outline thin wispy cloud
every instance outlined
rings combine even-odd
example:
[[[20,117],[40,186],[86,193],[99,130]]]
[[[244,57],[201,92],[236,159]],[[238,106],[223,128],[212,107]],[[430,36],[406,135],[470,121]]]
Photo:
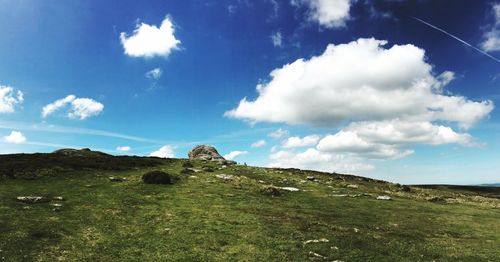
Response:
[[[495,61],[500,63],[500,60],[486,52],[475,46],[452,34],[446,31],[423,20],[416,17],[412,17],[413,19],[430,27],[443,33],[469,47],[486,56],[494,60]]]

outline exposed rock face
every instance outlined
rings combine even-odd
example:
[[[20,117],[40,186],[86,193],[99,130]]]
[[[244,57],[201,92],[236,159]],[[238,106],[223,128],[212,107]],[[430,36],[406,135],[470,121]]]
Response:
[[[218,162],[222,165],[235,165],[236,163],[235,161],[227,160],[224,159],[218,152],[214,147],[205,145],[199,145],[190,150],[188,154],[190,160],[201,160],[214,161]]]
[[[65,149],[60,149],[53,152],[52,154],[54,154],[68,156],[86,157],[93,156],[110,156],[107,154],[102,152],[96,151],[91,151],[89,148],[77,149],[63,148]]]
[[[204,160],[210,160],[208,161],[217,160],[225,160],[218,152],[214,147],[205,145],[199,145],[190,150],[188,154],[190,161],[191,159]]]

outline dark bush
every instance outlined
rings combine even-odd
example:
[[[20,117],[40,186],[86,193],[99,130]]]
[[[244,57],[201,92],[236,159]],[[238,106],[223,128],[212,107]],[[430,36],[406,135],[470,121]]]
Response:
[[[214,169],[212,167],[206,166],[201,169],[205,172],[214,172]]]
[[[147,184],[173,184],[173,178],[167,173],[160,171],[152,171],[143,175],[142,178],[143,182]]]
[[[185,162],[184,162],[182,166],[182,167],[187,168],[192,168],[193,166],[193,164],[189,161]]]
[[[272,197],[276,197],[281,195],[281,193],[278,188],[272,186],[268,186],[263,188],[262,188],[261,192],[265,195],[271,196]]]
[[[180,173],[185,175],[189,175],[195,173],[192,169],[186,168],[184,168]]]

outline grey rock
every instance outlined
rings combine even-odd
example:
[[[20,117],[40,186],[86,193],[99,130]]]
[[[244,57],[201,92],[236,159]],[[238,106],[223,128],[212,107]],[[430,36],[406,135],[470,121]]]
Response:
[[[20,196],[16,198],[16,200],[24,203],[31,204],[40,203],[44,203],[49,202],[49,199],[45,197],[39,196]]]
[[[188,155],[190,160],[206,160],[210,161],[225,160],[218,152],[214,147],[206,145],[198,145],[189,151]]]
[[[391,200],[391,197],[390,196],[382,195],[384,196],[379,196],[375,199],[380,200]]]

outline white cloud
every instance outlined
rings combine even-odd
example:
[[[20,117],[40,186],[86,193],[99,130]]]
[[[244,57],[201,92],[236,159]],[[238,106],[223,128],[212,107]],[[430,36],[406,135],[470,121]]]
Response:
[[[0,84],[0,113],[11,113],[15,111],[15,107],[20,104],[24,101],[23,94],[20,90],[16,91],[12,87],[8,86],[1,86]]]
[[[316,135],[310,135],[302,138],[298,137],[290,137],[286,140],[283,143],[283,148],[287,148],[304,147],[314,145],[319,142],[320,136]]]
[[[396,45],[385,48],[386,42],[374,39],[359,39],[346,44],[329,45],[323,54],[309,59],[299,59],[294,62],[272,71],[270,81],[257,86],[258,97],[252,101],[243,98],[235,109],[226,112],[225,116],[246,120],[252,123],[261,122],[281,123],[319,127],[337,127],[342,124],[346,125],[338,132],[324,137],[315,148],[301,153],[290,151],[272,152],[276,159],[272,159],[272,163],[292,165],[296,162],[305,161],[304,166],[312,166],[306,156],[316,156],[321,159],[347,158],[350,165],[358,164],[362,167],[371,159],[396,159],[405,157],[414,153],[412,146],[421,144],[432,145],[455,144],[466,146],[477,146],[472,136],[464,131],[488,116],[495,106],[492,101],[474,101],[462,96],[455,95],[445,89],[446,85],[455,79],[455,74],[449,70],[437,75],[432,71],[433,67],[425,61],[425,51],[413,45]],[[300,145],[303,141],[299,138],[289,138],[283,146]],[[332,169],[331,164],[325,163],[317,166],[323,170]],[[314,140],[307,145],[314,146]]]
[[[285,130],[281,128],[278,129],[268,134],[269,137],[276,139],[278,139],[288,135],[289,134],[288,130]]]
[[[462,96],[443,95],[442,86],[451,80],[450,71],[436,78],[432,73],[432,66],[425,62],[425,51],[413,45],[395,45],[387,49],[383,47],[387,42],[373,39],[360,39],[347,44],[329,45],[324,53],[308,60],[299,59],[271,72],[272,81],[256,86],[259,96],[252,102],[243,97],[237,108],[225,113],[226,116],[256,122],[272,122],[292,124],[304,124],[316,126],[334,126],[343,121],[352,120],[356,121],[371,120],[389,120],[397,118],[404,120],[439,121],[455,122],[463,128],[468,128],[487,116],[493,109],[493,102],[489,101],[474,102]]]
[[[70,118],[83,120],[89,117],[98,115],[102,111],[104,107],[103,104],[99,103],[92,99],[86,98],[76,98],[71,104],[71,109],[68,115]]]
[[[167,158],[171,158],[175,157],[174,150],[174,148],[173,147],[169,145],[165,145],[158,150],[151,153],[150,156],[152,157]]]
[[[247,151],[232,151],[229,153],[224,155],[223,157],[228,160],[232,160],[237,157],[241,155],[247,154],[249,152]]]
[[[358,174],[375,169],[371,164],[362,163],[360,159],[354,156],[350,156],[345,154],[337,154],[326,152],[322,152],[313,148],[310,148],[302,152],[284,151],[276,152],[270,155],[270,167],[290,167],[323,171],[328,172],[354,173]]]
[[[129,146],[118,146],[116,149],[117,151],[126,152],[130,151],[131,149],[131,147]]]
[[[484,40],[481,44],[481,48],[486,51],[500,51],[500,3],[496,3],[498,4],[493,5],[493,13],[495,21],[490,30],[486,32],[483,36]]]
[[[176,50],[181,43],[174,35],[175,29],[170,17],[166,16],[159,27],[142,23],[136,25],[136,28],[130,36],[123,32],[120,35],[120,39],[125,51],[125,54],[134,57],[140,57],[149,58],[157,56],[166,57],[170,54],[172,50]]]
[[[352,124],[335,134],[324,137],[318,144],[317,149],[324,152],[339,152],[355,154],[363,158],[394,159],[402,158],[410,155],[415,152],[407,147],[409,146],[419,144],[437,145],[448,144],[458,144],[466,146],[473,145],[472,137],[468,134],[464,133],[457,133],[449,127],[439,125],[435,125],[429,122],[407,122],[396,120],[390,121],[357,122]]]
[[[292,0],[291,3],[296,6],[307,5],[309,12],[309,18],[314,21],[327,28],[341,27],[345,26],[345,22],[350,19],[349,13],[351,4],[351,0]]]
[[[145,73],[146,78],[157,80],[158,79],[162,76],[163,72],[161,68],[155,68]]]
[[[266,145],[266,141],[264,140],[259,140],[257,141],[252,144],[251,145],[252,148],[257,148],[262,147]]]
[[[283,40],[281,32],[278,31],[278,32],[273,33],[271,36],[271,40],[274,46],[277,47],[282,47],[283,45]]]
[[[45,118],[52,114],[56,111],[68,105],[70,106],[67,116],[72,119],[78,119],[83,120],[89,117],[96,116],[100,114],[104,108],[104,105],[92,99],[88,98],[78,98],[73,95],[68,95],[67,97],[57,100],[43,107],[42,112],[42,116]]]
[[[12,131],[10,134],[10,135],[4,137],[4,141],[8,143],[21,144],[27,141],[26,137],[21,133],[23,132],[17,131]]]

